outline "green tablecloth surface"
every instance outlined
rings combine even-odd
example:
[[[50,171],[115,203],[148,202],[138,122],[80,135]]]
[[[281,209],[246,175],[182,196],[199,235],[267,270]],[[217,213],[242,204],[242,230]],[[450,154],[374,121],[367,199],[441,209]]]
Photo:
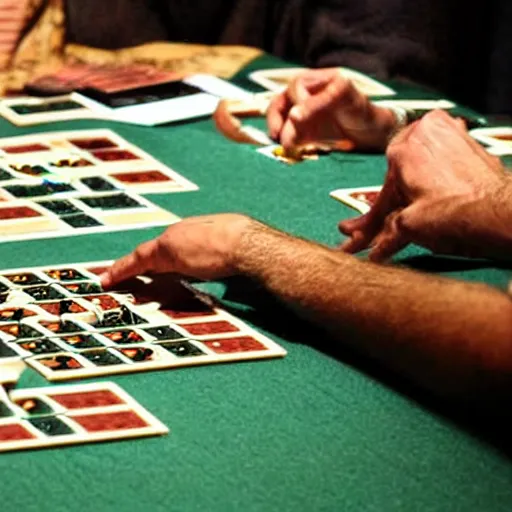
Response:
[[[336,358],[328,348],[333,346],[320,329],[308,328],[280,309],[252,311],[243,307],[240,314],[287,349],[286,359],[212,366],[120,376],[106,379],[116,381],[172,429],[167,437],[0,455],[0,512],[229,511],[356,511],[487,512],[512,510],[512,463],[489,439],[476,437],[468,429],[433,411],[396,387],[390,387],[363,364],[351,364],[340,346]],[[112,129],[199,185],[199,192],[150,196],[155,202],[181,216],[230,211],[247,213],[286,231],[328,244],[338,244],[337,221],[356,213],[329,197],[329,192],[338,188],[381,184],[387,167],[383,155],[337,154],[289,167],[257,153],[253,147],[229,142],[216,133],[210,119],[185,124],[148,128],[98,121],[63,122],[22,129],[0,119],[0,137],[37,132],[106,127]],[[162,231],[161,227],[120,233],[0,244],[0,268],[114,259]],[[398,256],[401,263],[460,279],[482,281],[504,289],[512,271],[486,263],[434,257],[412,246]],[[29,369],[22,378],[21,387],[48,385],[43,378]],[[283,65],[278,60],[265,57],[254,62],[247,70]],[[430,92],[401,87],[400,97],[432,97]],[[212,283],[204,288],[222,298],[226,286]],[[243,73],[236,77],[236,82],[247,85]]]

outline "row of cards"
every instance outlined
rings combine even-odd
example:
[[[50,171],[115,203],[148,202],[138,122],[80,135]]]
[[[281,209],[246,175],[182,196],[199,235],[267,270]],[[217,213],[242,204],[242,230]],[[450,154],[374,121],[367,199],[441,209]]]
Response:
[[[136,146],[109,130],[81,130],[68,132],[55,132],[0,139],[0,229],[2,241],[41,238],[167,225],[177,221],[178,217],[147,200],[140,194],[153,193],[193,191],[198,187]]]
[[[0,452],[52,447],[162,435],[168,434],[169,429],[116,384],[107,382],[87,384],[16,390],[7,395],[0,386]]]
[[[151,126],[211,115],[214,111],[220,98],[227,97],[242,99],[247,98],[250,94],[226,81],[210,75],[194,75],[183,79],[149,85],[133,89],[119,89],[89,87],[69,94],[47,98],[33,97],[21,97],[6,99],[0,102],[0,114],[17,126],[26,126],[50,122],[80,119],[106,119],[140,125]]]

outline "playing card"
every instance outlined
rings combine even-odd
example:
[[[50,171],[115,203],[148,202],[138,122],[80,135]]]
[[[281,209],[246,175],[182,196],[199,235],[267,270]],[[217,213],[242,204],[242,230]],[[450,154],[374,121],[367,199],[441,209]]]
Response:
[[[248,77],[253,81],[268,90],[278,92],[286,89],[293,79],[308,69],[306,68],[283,68],[279,69],[261,70],[252,72]],[[352,81],[355,86],[359,91],[367,96],[385,96],[394,95],[395,91],[372,78],[350,68],[340,67],[339,71],[342,76]]]
[[[81,97],[74,93],[72,94],[49,98],[23,97],[18,97],[10,99],[5,99],[0,101],[0,115],[12,123],[18,126],[28,126],[50,122],[80,119],[103,118],[102,114],[88,109],[81,101]]]
[[[331,197],[332,197],[353,208],[363,214],[368,213],[375,202],[383,186],[372,186],[370,187],[353,188],[343,189],[338,189],[330,193]]]
[[[95,88],[105,93],[114,93],[129,89],[133,89],[181,79],[181,75],[173,72],[160,70],[152,66],[139,64],[117,65],[74,64],[65,66],[54,73],[38,77],[24,87],[28,93],[38,96],[71,92],[86,88]]]
[[[145,409],[132,397],[117,385],[109,382],[76,385],[54,386],[39,388],[21,389],[0,395],[0,452],[52,447],[162,435],[168,434],[169,429]]]
[[[215,110],[221,97],[243,100],[252,98],[251,94],[217,77],[206,75],[193,75],[184,79],[148,84],[142,81],[140,87],[132,77],[128,82],[105,82],[99,79],[83,78],[82,82],[88,84],[87,88],[70,94],[47,98],[42,98],[27,96],[0,101],[0,114],[18,127],[50,122],[79,119],[108,119],[133,124],[150,126],[196,118],[211,115]]]
[[[318,154],[304,154],[299,158],[295,158],[285,155],[283,147],[279,145],[274,144],[257,149],[257,152],[270,158],[290,165],[296,164],[301,162],[305,160],[315,160],[319,159]]]
[[[492,154],[499,156],[512,155],[512,126],[502,126],[504,127],[482,128],[478,128],[470,131],[470,135],[480,142],[487,146],[487,151]]]
[[[451,109],[455,107],[455,103],[445,99],[432,100],[428,99],[421,99],[419,100],[410,99],[406,100],[382,100],[374,101],[373,103],[379,106],[389,108],[398,107],[407,109],[428,111],[438,109]]]
[[[192,75],[180,81],[174,81],[131,90],[126,90],[105,94],[93,89],[86,90],[79,94],[80,102],[93,111],[106,118],[118,121],[149,126],[185,120],[210,115],[214,112],[221,98],[245,99],[252,97],[249,93],[217,77],[206,75]]]
[[[0,232],[2,241],[77,235],[96,232],[106,232],[171,224],[179,218],[151,202],[140,194],[153,193],[180,192],[197,190],[197,186],[144,151],[111,131],[102,129],[41,133],[0,139]]]
[[[116,291],[104,291],[97,276],[114,262],[102,261],[86,263],[4,270],[0,272],[0,378],[3,366],[21,358],[50,381],[166,369],[195,365],[283,357],[287,352],[275,343],[226,311],[218,307],[215,301],[185,283],[165,281],[165,277],[154,281],[149,276],[140,276]]]

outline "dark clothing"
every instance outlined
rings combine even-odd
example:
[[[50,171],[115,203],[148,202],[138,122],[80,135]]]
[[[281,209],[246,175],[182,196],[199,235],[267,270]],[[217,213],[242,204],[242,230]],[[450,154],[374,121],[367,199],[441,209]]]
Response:
[[[205,0],[87,0],[67,0],[68,40],[86,45],[112,49],[136,45],[157,40],[211,44],[239,44],[258,47],[274,55],[311,67],[346,65],[383,79],[402,79],[429,86],[458,101],[484,111],[512,114],[512,72],[509,62],[511,43],[512,2],[508,0],[488,0],[483,8],[465,0]]]

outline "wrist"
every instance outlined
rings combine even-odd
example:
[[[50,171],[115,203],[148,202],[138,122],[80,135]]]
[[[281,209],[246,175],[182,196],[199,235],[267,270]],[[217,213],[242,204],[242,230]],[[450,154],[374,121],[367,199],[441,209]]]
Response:
[[[463,250],[462,255],[473,257],[482,257],[510,261],[512,253],[512,231],[510,227],[512,223],[512,179],[505,177],[492,186],[479,191],[472,197],[463,196],[452,198],[452,213],[446,216],[453,219],[453,225],[458,227],[458,236],[455,237]]]
[[[379,127],[379,134],[376,142],[378,149],[382,150],[386,149],[390,140],[402,129],[408,124],[407,110],[403,109],[394,109],[382,107],[374,105],[374,120],[375,126]]]
[[[259,250],[265,246],[260,239],[263,232],[271,229],[262,223],[252,218],[241,215],[239,219],[234,224],[232,228],[234,235],[234,241],[231,245],[232,249],[230,256],[230,265],[235,275],[249,275],[251,271],[250,257],[252,253]]]
[[[281,275],[283,271],[283,266],[288,270],[293,267],[296,262],[297,253],[295,252],[296,244],[303,244],[308,243],[251,218],[246,224],[238,243],[235,247],[232,260],[233,270],[238,275],[242,275],[262,284],[266,285],[275,273]]]
[[[512,175],[507,174],[504,175],[500,185],[496,187],[495,192],[491,195],[485,201],[493,216],[496,220],[495,224],[498,231],[501,235],[502,240],[509,246],[509,253],[512,248],[512,229],[510,228],[512,225]]]

